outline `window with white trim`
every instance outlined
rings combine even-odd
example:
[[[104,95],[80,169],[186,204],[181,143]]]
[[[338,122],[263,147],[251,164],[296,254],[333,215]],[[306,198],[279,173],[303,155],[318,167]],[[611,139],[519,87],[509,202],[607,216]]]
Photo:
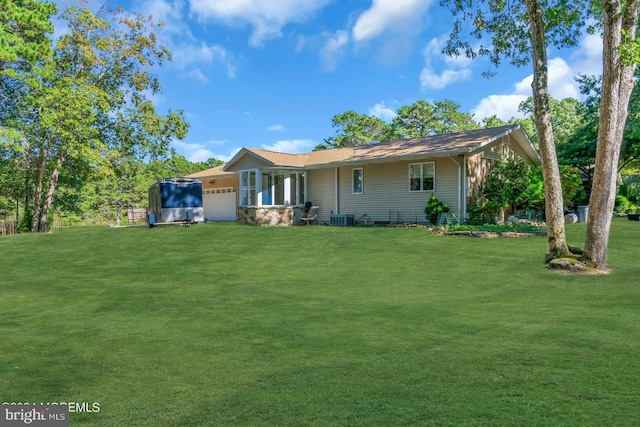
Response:
[[[363,194],[363,169],[361,168],[356,168],[352,169],[352,194]]]
[[[409,191],[435,191],[435,162],[426,162],[424,163],[409,164]]]
[[[241,171],[240,184],[240,196],[241,194],[240,202],[241,206],[250,206],[256,204],[256,170],[247,170],[245,171]]]

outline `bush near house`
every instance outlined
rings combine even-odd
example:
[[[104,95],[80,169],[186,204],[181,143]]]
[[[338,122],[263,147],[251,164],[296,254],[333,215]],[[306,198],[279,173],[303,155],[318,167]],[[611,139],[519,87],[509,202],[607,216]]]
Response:
[[[449,212],[449,208],[447,204],[441,201],[432,193],[428,201],[424,211],[425,213],[425,218],[433,225],[437,225],[438,215],[441,213]]]
[[[494,223],[494,218],[498,216],[498,222],[503,223],[508,215],[515,214],[518,209],[522,209],[538,211],[543,211],[545,198],[542,171],[539,163],[529,165],[520,159],[510,159],[502,162],[497,162],[493,170],[489,173],[482,191],[486,201],[485,206],[472,206],[468,209],[470,217],[487,219]],[[582,181],[579,171],[569,166],[561,166],[560,170],[565,208],[570,211],[575,210],[578,205],[586,203],[585,198],[585,192],[582,186]]]

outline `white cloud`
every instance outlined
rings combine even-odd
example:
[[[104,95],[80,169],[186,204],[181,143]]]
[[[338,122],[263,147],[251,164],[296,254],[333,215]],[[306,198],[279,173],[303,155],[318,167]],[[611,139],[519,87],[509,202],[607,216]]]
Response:
[[[352,30],[354,40],[360,42],[374,38],[389,30],[403,33],[407,31],[414,31],[416,26],[420,24],[423,14],[432,2],[423,0],[374,0],[371,8],[362,13],[357,20]]]
[[[295,139],[293,140],[281,140],[272,145],[262,144],[261,147],[266,150],[274,151],[278,152],[294,154],[306,152],[310,151],[318,144],[313,141],[309,139]]]
[[[213,157],[218,160],[220,160],[224,162],[227,162],[240,151],[242,147],[237,147],[233,149],[227,154],[215,154]]]
[[[325,31],[311,36],[297,35],[296,40],[295,53],[300,53],[304,51],[318,52],[319,59],[323,70],[330,72],[334,71],[337,67],[339,60],[345,56],[345,50],[350,41],[350,36],[348,30],[338,30],[334,32]]]
[[[280,37],[282,28],[289,23],[304,21],[332,0],[202,0],[190,0],[190,11],[202,19],[213,19],[229,25],[248,24],[254,28],[248,43],[253,46],[262,46],[266,40]]]
[[[185,3],[181,0],[170,1],[160,0],[147,0],[142,2],[138,9],[143,16],[153,16],[154,23],[162,23],[162,29],[158,35],[163,38],[166,35],[179,35],[183,37],[187,36],[192,37],[189,27],[184,22],[184,16],[183,11],[185,7]]]
[[[419,81],[422,90],[433,89],[441,89],[453,83],[468,79],[471,75],[471,71],[469,67],[472,62],[466,58],[456,57],[450,57],[441,53],[442,49],[442,45],[445,39],[441,38],[434,38],[428,42],[423,51],[425,61],[425,65],[420,74]],[[440,73],[436,72],[433,63],[437,60],[444,62],[445,67]]]
[[[195,64],[218,65],[224,69],[227,77],[232,78],[236,77],[238,62],[227,50],[220,46],[216,45],[208,45],[203,42],[199,45],[184,45],[174,50],[174,63],[181,69],[187,69]],[[199,69],[200,74],[202,81],[209,81]]]
[[[188,74],[189,78],[195,79],[205,84],[209,82],[209,80],[207,76],[198,68],[193,68]]]
[[[479,122],[483,119],[494,115],[503,120],[503,121],[507,121],[513,117],[520,118],[524,118],[524,115],[518,111],[519,104],[526,99],[528,95],[509,94],[511,95],[491,95],[482,99],[478,105],[471,110],[475,120]]]
[[[379,43],[377,55],[375,59],[384,64],[395,64],[404,61],[412,52],[413,44],[416,37],[420,32],[424,24],[425,14],[431,3],[431,0],[373,0],[371,7],[358,16],[355,23],[351,29],[351,38],[359,47],[375,40]]]
[[[193,143],[188,143],[183,141],[177,140],[172,141],[172,146],[188,160],[192,162],[196,162],[208,160],[210,158],[215,157],[213,152],[207,149],[203,144]]]
[[[184,156],[189,161],[194,162],[205,161],[212,158],[226,162],[230,160],[242,147],[233,148],[229,153],[219,153],[215,151],[229,142],[226,140],[210,140],[203,143],[191,143],[179,140],[174,140],[171,145],[179,154]]]
[[[379,118],[384,121],[389,122],[397,116],[396,112],[392,109],[386,106],[384,102],[380,103],[376,103],[373,107],[369,109],[368,114],[375,117]]]
[[[572,98],[581,100],[585,97],[579,92],[579,86],[575,79],[579,74],[587,75],[602,74],[602,39],[597,35],[586,35],[574,53],[569,57],[568,61],[560,57],[555,57],[549,60],[548,67],[548,80],[549,94],[556,99]],[[520,118],[524,117],[518,110],[519,103],[532,95],[531,85],[533,80],[533,75],[531,74],[515,84],[511,93],[499,95],[495,94],[484,98],[472,110],[477,121],[495,115],[506,121],[513,117]]]
[[[319,53],[320,59],[324,69],[327,71],[334,71],[337,66],[338,59],[342,54],[343,47],[347,45],[349,41],[349,36],[347,31],[341,31],[336,32],[335,34],[326,34],[327,40],[325,44]]]
[[[579,47],[571,57],[570,60],[573,69],[578,73],[585,75],[598,75],[602,74],[603,66],[602,56],[603,52],[603,42],[600,35],[595,34],[593,35],[586,35],[581,42]]]
[[[439,74],[434,73],[430,68],[423,68],[420,74],[420,85],[423,90],[430,89],[441,89],[453,83],[468,79],[471,75],[471,70],[466,69],[464,70],[452,70],[448,69],[443,71]]]
[[[285,128],[284,126],[280,124],[275,124],[277,125],[272,125],[267,127],[267,130],[271,132],[282,132],[286,129]]]
[[[218,68],[223,69],[227,77],[232,78],[236,77],[240,61],[224,47],[216,44],[208,44],[204,42],[198,42],[192,33],[186,19],[185,13],[186,5],[184,0],[144,0],[138,8],[142,15],[151,15],[154,21],[163,23],[160,30],[156,32],[160,43],[166,46],[173,54],[172,66],[186,72],[182,74],[207,84],[210,80],[207,74],[211,73],[211,68]],[[206,65],[210,67],[198,67],[198,65]]]
[[[552,97],[556,99],[573,98],[580,99],[581,95],[579,91],[578,85],[575,81],[576,74],[581,71],[571,67],[561,58],[554,58],[549,60],[548,69],[549,81],[548,79],[549,92]],[[531,89],[529,89],[529,93],[531,93]]]
[[[160,106],[166,103],[167,101],[165,97],[162,93],[158,93],[158,92],[155,93],[151,90],[147,90],[149,89],[143,91],[143,95],[156,107]]]

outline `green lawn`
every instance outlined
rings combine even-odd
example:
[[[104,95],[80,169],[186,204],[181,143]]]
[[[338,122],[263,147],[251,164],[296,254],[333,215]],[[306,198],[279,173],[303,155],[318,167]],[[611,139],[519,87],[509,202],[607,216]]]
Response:
[[[429,235],[424,229],[312,227],[265,228],[220,224],[157,228],[69,228],[45,235],[20,235],[0,238],[0,402],[99,402],[100,412],[71,414],[71,426],[405,426],[409,425],[498,426],[640,426],[640,223],[615,219],[608,256],[614,272],[607,277],[577,277],[550,273],[543,267],[546,239],[480,239]],[[584,224],[567,226],[571,244],[583,246]]]

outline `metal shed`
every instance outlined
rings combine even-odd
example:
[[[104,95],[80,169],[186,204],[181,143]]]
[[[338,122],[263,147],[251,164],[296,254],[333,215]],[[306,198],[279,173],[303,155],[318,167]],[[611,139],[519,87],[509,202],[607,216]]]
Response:
[[[204,211],[202,197],[202,183],[200,179],[180,177],[178,178],[167,178],[160,180],[149,187],[149,224],[152,226],[160,223],[189,222],[191,223],[204,221]]]

